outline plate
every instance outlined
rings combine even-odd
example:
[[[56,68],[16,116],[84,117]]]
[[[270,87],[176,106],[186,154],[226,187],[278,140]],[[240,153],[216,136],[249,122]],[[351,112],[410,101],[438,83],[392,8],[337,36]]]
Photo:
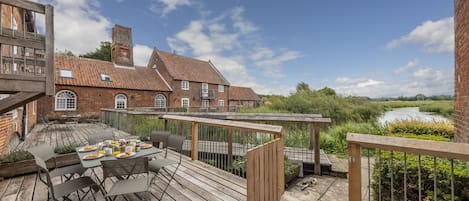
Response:
[[[152,147],[152,145],[150,144],[145,144],[147,143],[140,145],[141,149],[147,149]]]
[[[128,158],[133,156],[136,155],[136,152],[124,152],[126,153],[121,153],[117,155],[116,154],[116,158]]]
[[[95,151],[99,148],[96,146],[86,146],[81,148],[77,151],[80,152],[86,152]]]
[[[104,156],[104,154],[101,154],[93,153],[91,154],[90,154],[83,156],[83,160],[92,160],[100,158]]]

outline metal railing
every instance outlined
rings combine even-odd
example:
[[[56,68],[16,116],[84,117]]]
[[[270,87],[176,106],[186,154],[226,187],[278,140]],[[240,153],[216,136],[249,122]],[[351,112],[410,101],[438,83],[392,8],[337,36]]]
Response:
[[[349,159],[349,201],[370,200],[469,200],[469,191],[468,187],[469,181],[469,144],[413,139],[398,137],[381,136],[349,133],[347,136]],[[362,158],[362,154],[367,155]],[[367,165],[362,166],[363,162]]]

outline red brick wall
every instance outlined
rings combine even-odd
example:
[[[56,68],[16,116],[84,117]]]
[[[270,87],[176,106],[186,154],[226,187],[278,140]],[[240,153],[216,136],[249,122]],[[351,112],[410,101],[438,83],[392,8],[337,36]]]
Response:
[[[13,119],[11,114],[7,114],[9,115],[0,115],[0,155],[4,154],[6,148],[8,143],[9,143],[10,137],[13,132]]]
[[[77,111],[55,111],[55,97],[43,97],[38,100],[38,113],[39,117],[46,116],[51,119],[55,119],[59,118],[63,115],[80,114],[81,118],[99,118],[101,108],[115,108],[115,96],[118,94],[125,94],[127,97],[127,107],[154,107],[154,99],[157,94],[162,94],[168,97],[168,92],[145,91],[139,90],[114,89],[86,87],[64,86],[56,85],[56,92],[63,90],[72,90],[77,96]]]
[[[169,107],[181,107],[181,98],[189,98],[190,102],[190,107],[201,107],[202,102],[201,95],[202,83],[198,82],[189,82],[189,90],[181,90],[181,80],[175,80],[172,78],[167,70],[167,68],[161,60],[154,54],[148,66],[152,68],[155,63],[157,65],[157,69],[174,91],[171,94],[169,103]],[[210,99],[209,103],[212,108],[218,106],[218,100],[224,100],[226,106],[228,106],[229,101],[228,100],[229,90],[229,86],[225,86],[224,92],[218,92],[218,84],[209,84],[209,90],[214,90],[214,99]]]
[[[455,108],[454,115],[455,131],[455,141],[469,143],[469,1],[463,0],[455,0]]]

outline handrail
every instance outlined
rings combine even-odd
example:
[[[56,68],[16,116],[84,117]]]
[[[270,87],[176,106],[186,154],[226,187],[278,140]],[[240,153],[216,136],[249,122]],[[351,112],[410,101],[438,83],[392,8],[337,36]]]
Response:
[[[192,117],[172,115],[163,115],[162,118],[164,119],[171,120],[186,121],[206,124],[209,125],[219,126],[228,128],[247,129],[259,132],[262,132],[271,133],[275,135],[281,135],[283,130],[282,126],[278,126],[265,124],[260,124],[236,121],[226,120],[210,119],[206,118]]]
[[[400,137],[382,136],[363,134],[348,133],[347,138],[347,142],[351,144],[356,144],[362,147],[367,148],[374,148],[404,152],[415,154],[435,156],[440,158],[455,159],[469,161],[469,144],[448,142],[443,142],[427,140],[404,138]]]

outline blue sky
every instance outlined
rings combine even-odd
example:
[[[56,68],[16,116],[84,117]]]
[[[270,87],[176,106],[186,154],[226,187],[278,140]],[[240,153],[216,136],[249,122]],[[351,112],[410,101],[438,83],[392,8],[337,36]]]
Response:
[[[301,80],[307,83],[315,90],[326,86],[336,89],[340,94],[376,97],[423,94],[428,95],[453,94],[454,54],[453,1],[430,0],[358,1],[332,0],[312,1],[226,1],[152,0],[39,0],[55,6],[56,46],[59,50],[67,49],[79,54],[92,50],[99,45],[99,41],[110,40],[112,27],[115,23],[133,28],[134,53],[136,64],[145,65],[153,48],[211,61],[219,68],[232,84],[251,87],[258,93],[288,95]]]

